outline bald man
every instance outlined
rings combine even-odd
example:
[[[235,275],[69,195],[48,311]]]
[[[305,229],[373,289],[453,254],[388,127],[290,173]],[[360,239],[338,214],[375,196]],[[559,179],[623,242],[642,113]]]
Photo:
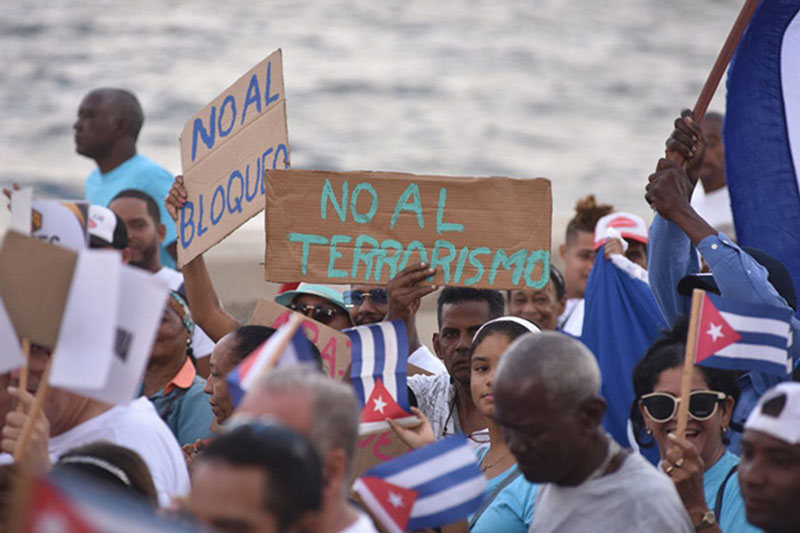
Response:
[[[171,173],[150,159],[137,153],[136,144],[144,119],[143,111],[135,95],[125,89],[109,88],[99,88],[88,93],[81,102],[77,119],[73,126],[76,152],[95,161],[97,168],[88,176],[86,184],[86,196],[91,204],[107,206],[118,193],[127,189],[137,189],[145,192],[155,199],[161,212],[161,218],[166,227],[166,235],[162,245],[162,265],[175,268],[175,252],[176,228],[163,203],[174,180]]]
[[[694,528],[672,483],[639,455],[623,449],[601,428],[607,402],[600,396],[601,377],[595,357],[583,344],[561,333],[546,332],[521,336],[507,351],[498,368],[494,383],[495,417],[503,428],[506,441],[527,481],[541,484],[530,532],[608,531],[693,532]]]

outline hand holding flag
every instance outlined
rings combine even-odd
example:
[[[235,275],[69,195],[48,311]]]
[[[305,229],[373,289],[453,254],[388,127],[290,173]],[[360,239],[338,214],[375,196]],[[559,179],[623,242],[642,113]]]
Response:
[[[388,428],[387,419],[392,419],[401,424],[418,423],[418,419],[411,414],[408,400],[406,380],[407,374],[408,340],[404,323],[398,320],[353,328],[343,331],[350,337],[352,345],[352,364],[351,377],[353,386],[362,408],[360,431],[361,435],[375,431]]]

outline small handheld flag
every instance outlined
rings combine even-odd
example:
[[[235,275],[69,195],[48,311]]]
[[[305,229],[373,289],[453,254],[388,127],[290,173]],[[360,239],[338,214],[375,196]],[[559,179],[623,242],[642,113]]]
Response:
[[[405,324],[399,320],[348,329],[344,331],[350,338],[352,345],[352,366],[351,373],[352,383],[362,408],[360,433],[364,434],[382,429],[389,429],[385,419],[394,419],[400,424],[414,422],[418,419],[410,413],[406,383],[407,373],[408,342]]]
[[[745,304],[710,295],[696,288],[693,292],[691,312],[682,379],[681,396],[678,409],[676,434],[682,438],[687,427],[689,399],[694,365],[698,364],[731,370],[742,370],[767,372],[784,376],[792,370],[788,351],[791,335],[791,310],[759,305]]]
[[[478,466],[474,452],[463,435],[456,435],[409,453],[372,469],[354,483],[354,489],[368,508],[389,532],[398,532],[437,527],[462,520],[479,508],[485,497],[486,481]]]
[[[262,377],[273,368],[283,367],[315,362],[310,342],[300,327],[304,318],[297,314],[293,314],[289,321],[279,329],[266,341],[249,355],[227,375],[226,379],[234,406],[238,406],[248,390]]]
[[[791,311],[788,307],[782,308],[760,305],[744,304],[706,293],[701,306],[697,335],[696,364],[731,370],[741,370],[765,372],[784,376],[791,371],[791,361],[788,352],[791,336]]]

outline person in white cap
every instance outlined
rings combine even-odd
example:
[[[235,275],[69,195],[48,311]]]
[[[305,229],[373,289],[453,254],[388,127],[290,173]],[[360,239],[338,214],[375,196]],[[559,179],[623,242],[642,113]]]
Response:
[[[741,492],[744,498],[747,518],[750,523],[771,533],[800,531],[800,432],[800,383],[786,382],[778,385],[764,393],[746,421],[744,435],[742,440],[743,452],[739,468],[739,477]]]
[[[595,251],[606,243],[606,256],[609,260],[611,253],[622,255],[645,270],[647,269],[647,259],[648,227],[643,218],[635,214],[623,212],[617,212],[602,217],[597,223],[594,234],[594,247]],[[618,242],[612,247],[614,241]]]

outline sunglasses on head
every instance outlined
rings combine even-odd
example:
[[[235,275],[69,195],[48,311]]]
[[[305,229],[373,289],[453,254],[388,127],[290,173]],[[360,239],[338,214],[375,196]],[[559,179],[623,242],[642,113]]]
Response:
[[[640,397],[645,413],[655,422],[663,423],[672,419],[677,412],[680,399],[667,392],[654,392]],[[726,399],[727,395],[719,391],[702,390],[690,392],[689,415],[697,421],[704,421],[710,419],[716,412],[718,403]]]
[[[292,310],[307,316],[310,310],[311,312],[311,318],[326,325],[330,324],[336,315],[336,309],[332,306],[324,304],[315,305],[303,304],[299,304],[292,302],[287,307]]]
[[[370,298],[372,304],[377,305],[384,305],[388,303],[388,294],[386,288],[375,288],[366,292],[359,290],[349,290],[344,292],[344,302],[347,307],[357,307],[363,304],[363,303],[366,298]]]

